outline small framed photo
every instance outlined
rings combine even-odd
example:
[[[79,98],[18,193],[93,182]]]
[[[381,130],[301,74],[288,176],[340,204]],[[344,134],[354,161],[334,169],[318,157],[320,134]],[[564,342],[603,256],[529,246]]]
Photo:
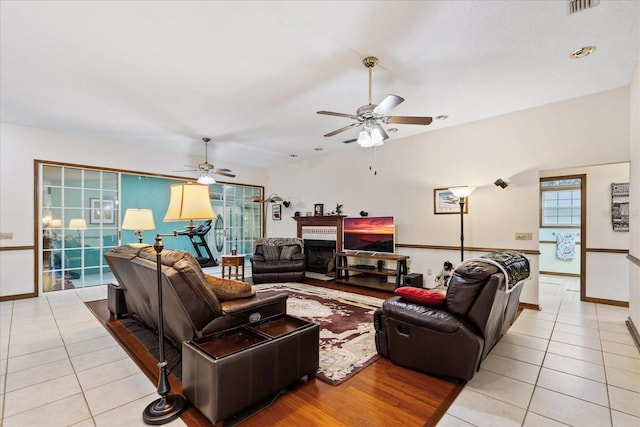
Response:
[[[115,224],[115,201],[112,199],[106,199],[90,198],[90,224],[104,224],[111,225]]]
[[[277,220],[277,221],[281,220],[281,204],[273,204],[272,207],[272,220]]]
[[[322,204],[315,204],[314,207],[314,215],[317,216],[323,216],[324,214],[324,205]]]
[[[460,214],[459,198],[454,195],[448,188],[435,188],[434,191],[434,214]],[[468,205],[469,205],[468,201],[464,205],[464,213],[467,214],[468,212]]]

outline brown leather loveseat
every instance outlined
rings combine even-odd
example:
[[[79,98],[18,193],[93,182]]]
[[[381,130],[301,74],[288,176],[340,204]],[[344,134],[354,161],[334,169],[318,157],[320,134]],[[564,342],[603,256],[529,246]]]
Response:
[[[488,254],[483,257],[467,260],[457,267],[450,281],[443,301],[437,305],[412,301],[416,295],[427,294],[429,290],[418,290],[410,293],[411,297],[395,296],[385,301],[373,316],[376,333],[376,346],[379,354],[390,359],[395,364],[426,373],[461,380],[470,380],[479,368],[481,362],[513,323],[516,315],[523,282],[529,275],[529,262],[524,256],[515,252],[505,251]]]
[[[161,254],[162,270],[164,329],[164,335],[179,347],[185,341],[286,312],[287,293],[280,291],[256,293],[252,286],[246,283],[205,275],[196,259],[188,252],[176,250],[163,250]],[[129,316],[138,320],[150,328],[157,330],[158,305],[156,252],[152,246],[144,244],[129,244],[117,247],[104,255],[123,292]]]
[[[304,246],[303,240],[299,238],[285,238],[274,237],[270,238],[257,239],[254,245],[254,253],[250,259],[252,267],[252,279],[254,284],[264,283],[285,282],[300,282],[304,280],[305,276],[305,269]]]

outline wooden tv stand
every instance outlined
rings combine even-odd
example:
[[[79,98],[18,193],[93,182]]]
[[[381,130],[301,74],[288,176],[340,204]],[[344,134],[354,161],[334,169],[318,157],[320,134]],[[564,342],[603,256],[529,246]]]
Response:
[[[392,291],[401,285],[403,276],[408,273],[407,262],[410,256],[382,253],[376,253],[360,251],[336,252],[336,282],[379,289],[381,290]],[[394,263],[394,269],[385,264],[381,270],[378,267],[378,261],[382,261],[384,264]],[[395,281],[389,282],[387,279],[394,276]],[[349,264],[349,258],[353,259],[356,261]]]

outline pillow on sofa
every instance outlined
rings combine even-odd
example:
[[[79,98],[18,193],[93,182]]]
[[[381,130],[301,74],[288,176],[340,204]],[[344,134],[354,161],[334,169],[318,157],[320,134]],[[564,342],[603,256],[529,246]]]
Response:
[[[301,253],[300,246],[298,245],[286,245],[280,248],[280,259],[283,260],[291,260],[291,259],[293,255]]]
[[[279,260],[280,258],[280,246],[263,245],[263,255],[266,260],[269,261]]]
[[[215,277],[216,276],[205,275],[207,283],[214,294],[222,301],[228,301],[243,298],[251,297],[256,293],[254,288],[250,284],[237,280],[228,279]]]
[[[443,293],[427,289],[411,287],[409,286],[398,287],[394,292],[395,294],[412,302],[426,305],[435,306],[442,305],[445,300],[445,296]]]

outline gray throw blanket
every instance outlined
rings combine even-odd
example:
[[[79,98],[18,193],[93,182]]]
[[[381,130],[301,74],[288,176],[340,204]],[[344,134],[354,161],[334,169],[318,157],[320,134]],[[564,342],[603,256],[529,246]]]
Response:
[[[464,261],[463,264],[473,261],[479,261],[488,263],[496,266],[504,273],[506,280],[506,292],[509,293],[513,291],[515,287],[522,284],[524,280],[530,276],[530,268],[528,259],[520,253],[513,251],[500,251],[488,253],[477,258],[471,258]]]

